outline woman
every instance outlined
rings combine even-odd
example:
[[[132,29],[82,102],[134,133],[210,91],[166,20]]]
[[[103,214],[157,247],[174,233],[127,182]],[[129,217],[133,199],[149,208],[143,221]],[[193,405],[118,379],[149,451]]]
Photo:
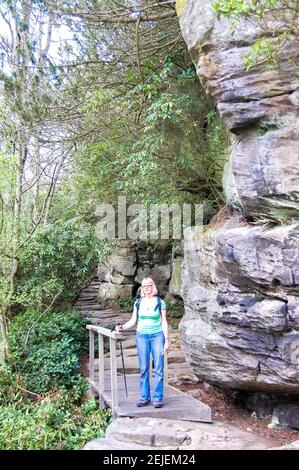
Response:
[[[150,387],[150,354],[152,354],[154,365],[153,405],[157,408],[161,408],[163,400],[164,362],[164,353],[169,350],[170,346],[168,332],[168,326],[166,316],[166,309],[165,302],[157,297],[158,292],[154,281],[150,278],[144,278],[141,285],[141,299],[135,301],[133,313],[131,319],[123,325],[116,326],[116,331],[122,332],[134,326],[137,320],[136,341],[140,371],[140,399],[137,403],[138,408],[151,404]],[[158,308],[160,303],[160,309]]]

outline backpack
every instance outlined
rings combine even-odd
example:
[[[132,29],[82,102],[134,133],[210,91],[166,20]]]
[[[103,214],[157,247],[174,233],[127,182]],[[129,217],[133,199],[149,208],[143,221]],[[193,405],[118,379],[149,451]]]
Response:
[[[162,315],[162,304],[161,299],[158,295],[157,298],[157,304],[154,309],[154,312],[158,307],[160,314],[160,318]],[[137,316],[137,323],[138,321],[139,311],[142,298],[143,297],[139,297],[136,302],[135,304],[136,308]]]

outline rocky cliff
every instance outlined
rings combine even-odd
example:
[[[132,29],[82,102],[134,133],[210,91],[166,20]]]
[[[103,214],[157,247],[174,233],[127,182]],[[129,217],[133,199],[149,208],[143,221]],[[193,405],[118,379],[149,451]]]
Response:
[[[252,44],[265,34],[274,41],[276,32],[274,22],[265,31],[252,22],[239,19],[233,32],[227,19],[218,20],[209,0],[186,0],[180,12],[181,29],[201,81],[207,93],[212,96],[223,119],[233,134],[233,145],[228,166],[231,175],[224,180],[226,195],[234,194],[244,216],[227,216],[222,223],[206,227],[195,227],[185,230],[185,248],[182,278],[183,284],[182,293],[185,304],[185,314],[180,326],[183,349],[197,376],[218,386],[242,390],[270,392],[276,394],[299,394],[299,169],[299,52],[291,36],[281,48],[276,69],[262,62],[247,70],[244,65],[244,58]]]

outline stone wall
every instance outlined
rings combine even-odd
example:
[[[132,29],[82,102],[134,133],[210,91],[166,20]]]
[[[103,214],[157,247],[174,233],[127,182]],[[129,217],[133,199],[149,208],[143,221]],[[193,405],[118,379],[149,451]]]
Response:
[[[105,263],[98,264],[98,276],[101,282],[98,293],[98,299],[101,304],[105,305],[110,301],[119,298],[130,298],[134,297],[144,277],[151,277],[155,281],[160,295],[165,296],[169,291],[170,284],[173,296],[179,296],[180,286],[180,266],[177,260],[180,259],[176,256],[176,261],[175,268],[172,261],[174,256],[172,246],[169,240],[158,240],[154,242],[119,240],[112,254]]]

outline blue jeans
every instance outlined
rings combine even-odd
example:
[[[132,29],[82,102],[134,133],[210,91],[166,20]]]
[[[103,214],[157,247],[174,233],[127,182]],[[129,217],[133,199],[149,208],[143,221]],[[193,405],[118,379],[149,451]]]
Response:
[[[149,374],[150,366],[150,354],[152,354],[154,365],[154,380],[153,401],[162,401],[163,399],[164,366],[164,355],[163,355],[165,340],[163,331],[153,334],[144,334],[136,332],[136,342],[139,362],[140,370],[140,398],[143,400],[150,400],[150,372]]]

